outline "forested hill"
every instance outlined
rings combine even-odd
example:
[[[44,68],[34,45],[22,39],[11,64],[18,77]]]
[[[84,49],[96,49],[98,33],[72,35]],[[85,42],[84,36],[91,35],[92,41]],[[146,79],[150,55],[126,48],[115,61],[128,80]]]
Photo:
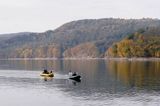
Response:
[[[143,30],[142,30],[138,32],[136,32],[134,33],[129,35],[125,38],[119,42],[114,43],[108,50],[106,53],[106,56],[113,57],[155,57],[160,58],[160,35],[156,35],[159,33],[152,35],[154,32],[150,31],[148,33],[148,29],[147,31]],[[155,28],[154,31],[156,30]],[[158,32],[158,29],[157,30]]]
[[[134,33],[138,31],[143,30],[148,32],[148,36],[159,35],[160,35],[160,20],[156,19],[117,19],[110,18],[106,19],[92,19],[80,20],[67,23],[54,30],[49,30],[43,33],[23,33],[12,36],[12,34],[11,34],[6,38],[8,39],[2,39],[0,36],[0,58],[47,58],[45,57],[52,58],[63,58],[61,57],[69,58],[73,58],[71,57],[78,58],[87,57],[91,58],[100,57],[104,57],[109,47],[115,42],[117,42],[128,36],[130,34]]]

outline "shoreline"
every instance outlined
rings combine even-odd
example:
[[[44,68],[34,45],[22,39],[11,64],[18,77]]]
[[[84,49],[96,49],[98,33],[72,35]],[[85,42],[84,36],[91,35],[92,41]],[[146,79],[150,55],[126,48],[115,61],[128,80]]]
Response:
[[[152,57],[148,58],[141,57],[137,58],[133,57],[134,58],[108,58],[108,60],[114,60],[118,61],[122,60],[131,61],[160,61],[160,58],[156,58]]]
[[[145,58],[142,57],[138,58],[118,58],[109,57],[105,58],[12,58],[0,59],[1,60],[109,60],[122,61],[120,60],[127,61],[160,61],[160,58],[153,58],[155,57]]]

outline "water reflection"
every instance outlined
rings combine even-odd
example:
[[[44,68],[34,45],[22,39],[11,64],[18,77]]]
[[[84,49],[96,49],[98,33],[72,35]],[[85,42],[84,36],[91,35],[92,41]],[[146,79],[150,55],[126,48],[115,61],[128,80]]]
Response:
[[[32,103],[32,105],[41,106],[45,106],[44,101],[48,102],[47,106],[50,106],[54,104],[60,106],[64,105],[69,106],[73,105],[79,106],[88,104],[88,106],[111,105],[130,105],[132,102],[134,106],[137,103],[148,103],[153,104],[153,102],[159,104],[160,84],[160,62],[156,61],[128,61],[102,60],[97,60],[0,60],[0,94],[2,94],[0,99],[2,100],[1,105],[6,106],[10,105],[15,106],[19,103],[20,98],[24,104],[24,106],[28,106],[27,102],[28,103]],[[49,70],[54,69],[55,77],[51,78],[43,78],[39,76],[44,67]],[[74,71],[79,73],[82,77],[81,81],[79,82],[73,80],[69,80],[66,76],[68,75],[69,70]],[[13,95],[12,102],[8,102],[8,96]],[[3,105],[6,103],[10,103],[12,104]],[[150,100],[149,102],[144,101],[146,100]],[[11,91],[15,93],[11,94]],[[29,98],[31,99],[26,99],[26,97]]]
[[[69,79],[68,81],[70,85],[72,85],[76,86],[81,83],[81,80],[73,80]]]
[[[45,81],[52,81],[54,79],[51,77],[43,77],[41,78]]]
[[[108,65],[108,70],[111,75],[116,79],[122,82],[127,86],[134,87],[141,87],[149,89],[160,89],[160,62],[156,61],[123,61],[117,61],[111,60],[107,61],[106,62],[107,67]]]
[[[38,70],[40,71],[44,69],[42,68],[48,68],[46,69],[50,70],[54,69],[56,74],[57,73],[63,75],[64,75],[68,74],[69,70],[73,71],[74,72],[78,72],[82,77],[82,82],[83,80],[82,86],[89,88],[95,88],[93,87],[104,89],[108,91],[114,92],[125,86],[127,88],[137,87],[141,88],[150,89],[154,89],[158,90],[160,85],[160,62],[158,61],[128,61],[124,60],[120,61],[112,60],[2,60],[4,61],[0,61],[0,69],[4,69],[23,70]],[[50,79],[43,79],[46,81],[50,81]]]

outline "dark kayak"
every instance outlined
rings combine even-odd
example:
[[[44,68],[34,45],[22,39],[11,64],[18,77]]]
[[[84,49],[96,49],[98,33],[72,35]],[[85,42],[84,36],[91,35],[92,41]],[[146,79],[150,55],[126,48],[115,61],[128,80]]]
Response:
[[[72,76],[68,78],[74,80],[76,81],[80,81],[81,80],[81,76],[79,75],[75,76]]]

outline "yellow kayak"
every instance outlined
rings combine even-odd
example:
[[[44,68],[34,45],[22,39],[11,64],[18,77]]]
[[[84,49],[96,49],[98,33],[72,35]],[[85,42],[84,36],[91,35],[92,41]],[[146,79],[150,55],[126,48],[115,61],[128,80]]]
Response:
[[[47,74],[41,73],[40,76],[45,77],[54,77],[54,74],[52,73]]]

